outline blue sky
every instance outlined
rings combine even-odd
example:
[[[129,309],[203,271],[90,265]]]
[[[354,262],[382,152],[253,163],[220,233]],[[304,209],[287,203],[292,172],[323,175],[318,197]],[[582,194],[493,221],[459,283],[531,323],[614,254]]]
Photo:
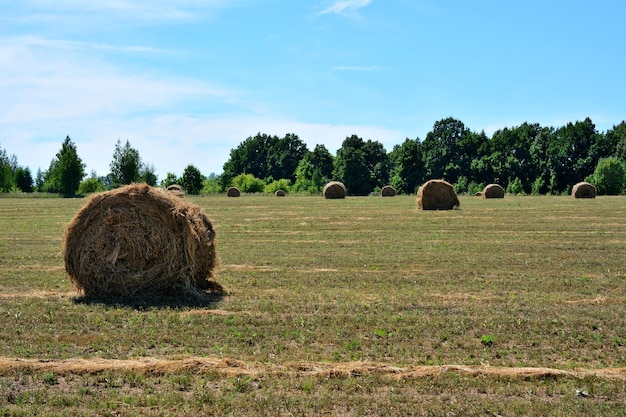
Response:
[[[450,116],[461,120],[470,130],[487,132],[528,122],[557,127],[589,116],[601,133],[626,120],[626,24],[626,2],[615,0],[578,1],[544,0],[317,0],[305,1],[283,0],[145,0],[0,0],[0,147],[17,156],[20,165],[45,170],[67,136],[71,136],[88,171],[107,174],[117,140],[127,141],[140,152],[143,162],[154,165],[160,180],[170,171],[178,175],[191,163],[205,174],[220,173],[231,149],[258,132],[280,136],[294,132],[311,148],[322,143],[334,154],[347,135],[381,141],[388,152],[407,138],[423,140],[436,121]]]

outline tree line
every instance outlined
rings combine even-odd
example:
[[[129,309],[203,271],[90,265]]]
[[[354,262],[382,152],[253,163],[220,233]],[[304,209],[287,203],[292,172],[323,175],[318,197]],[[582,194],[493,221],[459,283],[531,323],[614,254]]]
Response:
[[[34,179],[28,167],[20,167],[14,154],[10,156],[0,147],[0,192],[51,192],[69,196],[100,191],[135,182],[145,182],[154,186],[182,185],[188,194],[219,193],[234,185],[244,192],[273,192],[279,189],[289,192],[318,194],[330,180],[343,181],[349,195],[366,195],[379,190],[386,185],[391,185],[401,194],[415,193],[420,185],[429,179],[441,178],[455,185],[457,193],[474,193],[491,183],[497,183],[513,194],[568,194],[574,184],[583,180],[595,184],[600,194],[626,194],[626,121],[604,132],[598,132],[590,118],[557,128],[528,123],[498,130],[489,138],[485,133],[472,131],[459,120],[450,117],[436,122],[423,140],[408,138],[388,152],[380,142],[371,139],[365,140],[356,135],[346,137],[334,155],[323,145],[316,145],[311,151],[296,134],[290,133],[282,137],[260,133],[243,141],[231,151],[221,174],[202,175],[199,168],[189,164],[179,176],[170,172],[159,182],[153,165],[143,163],[139,153],[127,140],[125,144],[117,141],[108,175],[98,177],[94,171],[88,177],[73,140],[67,137],[46,171],[39,169]]]

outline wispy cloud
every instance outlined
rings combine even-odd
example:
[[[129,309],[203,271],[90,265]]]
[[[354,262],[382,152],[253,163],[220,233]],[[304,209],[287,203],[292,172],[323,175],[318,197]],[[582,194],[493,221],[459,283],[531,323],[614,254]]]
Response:
[[[37,47],[60,50],[93,50],[128,53],[171,53],[173,51],[138,45],[116,45],[92,42],[74,41],[59,39],[52,39],[35,36],[15,36],[17,37],[0,38],[0,48],[5,46],[18,45],[24,47]]]
[[[331,70],[336,71],[360,71],[364,72],[369,71],[388,71],[393,69],[392,67],[374,66],[335,66],[337,67],[332,67]]]
[[[370,4],[373,0],[338,0],[340,1],[335,1],[319,13],[320,15],[331,14],[351,14],[364,7]]]
[[[160,75],[155,71],[131,72],[100,59],[94,61],[81,52],[88,47],[108,48],[107,45],[52,40],[27,37],[0,40],[0,88],[3,92],[3,99],[0,103],[0,123],[24,123],[29,120],[35,123],[39,120],[52,119],[68,120],[78,116],[83,118],[115,113],[119,114],[152,111],[177,103],[200,100],[225,102],[239,96],[233,88],[213,85],[208,81]],[[131,51],[137,47],[119,47],[125,51]]]
[[[155,0],[151,1],[139,0],[94,0],[90,1],[72,0],[24,0],[17,6],[12,6],[9,15],[2,16],[0,20],[9,20],[25,22],[45,22],[75,20],[78,16],[82,19],[97,19],[110,18],[139,21],[182,21],[196,19],[218,9],[230,6],[238,1],[216,0],[182,0],[174,2],[165,0]]]

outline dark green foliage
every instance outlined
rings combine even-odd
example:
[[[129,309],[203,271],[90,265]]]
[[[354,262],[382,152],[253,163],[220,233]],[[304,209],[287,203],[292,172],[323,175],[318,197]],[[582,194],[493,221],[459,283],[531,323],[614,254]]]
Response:
[[[17,167],[17,159],[15,155],[9,157],[4,149],[0,148],[0,192],[10,192],[13,188],[15,184],[14,179],[14,172]]]
[[[382,187],[388,183],[390,165],[389,158],[383,146],[379,142],[370,140],[366,142],[355,134],[343,140],[342,146],[338,151],[334,163],[333,178],[342,182],[346,187],[348,195],[366,195],[373,191],[376,187]]]
[[[166,188],[170,186],[171,185],[178,184],[179,180],[175,174],[171,172],[166,173],[166,178],[161,181],[161,187]]]
[[[427,134],[426,138],[422,144],[426,174],[427,179],[443,179],[454,184],[460,176],[470,171],[471,163],[479,156],[478,152],[482,144],[488,140],[484,133],[478,134],[471,132],[461,121],[451,118],[447,118],[435,123],[432,131]]]
[[[25,193],[29,193],[33,192],[33,179],[29,168],[18,167],[15,171],[15,183],[18,189]]]
[[[538,174],[538,168],[531,154],[533,142],[542,129],[539,124],[531,124],[525,123],[517,127],[505,128],[494,133],[491,140],[483,144],[479,152],[480,157],[471,163],[473,179],[478,182],[487,183],[507,184],[518,178],[524,193],[531,193],[532,184]]]
[[[418,138],[412,140],[407,138],[402,145],[396,145],[390,155],[391,166],[390,179],[390,184],[400,193],[406,194],[415,193],[419,186],[425,182],[425,171],[422,145]]]
[[[516,177],[513,181],[509,182],[509,183],[506,188],[506,192],[512,194],[517,195],[521,195],[525,194],[525,193],[522,182],[519,178]]]
[[[606,143],[609,148],[615,147],[615,152],[613,156],[615,156],[623,162],[626,162],[626,122],[622,121],[619,125],[615,126],[607,131],[605,137]]]
[[[319,194],[329,181],[338,180],[345,184],[349,195],[366,195],[387,185],[393,186],[399,194],[416,193],[419,186],[430,179],[442,178],[453,185],[458,193],[471,193],[482,185],[494,183],[506,186],[509,192],[517,194],[567,194],[573,185],[591,176],[602,158],[614,157],[626,164],[626,122],[622,122],[604,133],[599,133],[590,118],[560,127],[543,127],[537,123],[527,123],[498,130],[489,139],[484,132],[473,132],[459,120],[449,117],[436,122],[424,141],[408,138],[388,154],[381,143],[375,140],[364,140],[355,135],[346,138],[334,156],[322,145],[317,144],[312,152],[293,132],[281,137],[259,133],[245,140],[232,150],[221,175],[213,177],[209,183],[194,172],[192,187],[186,186],[188,193],[217,193],[225,191],[239,174],[250,174],[254,180],[251,187],[261,192],[260,184],[271,184],[276,180],[286,180],[293,192]],[[48,170],[38,169],[34,182],[29,168],[18,167],[16,155],[9,157],[4,149],[0,148],[0,192],[37,191],[60,193],[72,184],[63,183],[79,172],[70,172],[57,157],[53,159]],[[143,164],[137,150],[131,147],[127,140],[124,146],[118,139],[108,175],[97,179],[105,189],[134,182],[143,182],[155,186],[158,180],[154,166]],[[183,182],[175,174],[169,173],[159,184],[164,187]],[[82,189],[89,190],[100,187],[95,180],[89,180]],[[66,172],[70,177],[61,179],[60,172]],[[605,194],[601,185],[598,191]]]
[[[291,190],[291,181],[287,179],[281,179],[270,182],[270,183],[265,185],[264,192],[267,193],[273,194],[277,191],[281,190],[287,193]]]
[[[626,168],[624,163],[617,158],[613,157],[601,159],[598,163],[593,174],[585,179],[595,186],[599,195],[616,195],[624,191],[626,184]]]
[[[203,187],[201,193],[204,194],[217,194],[221,192],[221,188],[219,182],[219,177],[214,173],[210,173],[203,181]]]
[[[185,189],[186,193],[191,195],[195,195],[199,194],[203,187],[203,181],[204,179],[198,168],[192,165],[188,165],[185,169],[179,183]]]
[[[97,178],[91,177],[81,182],[81,183],[77,192],[82,195],[87,194],[98,192],[105,191],[105,187]]]
[[[244,193],[250,193],[263,192],[265,188],[265,184],[264,181],[255,177],[251,174],[241,174],[232,179],[231,186],[235,187]]]
[[[76,145],[72,141],[68,135],[62,145],[61,149],[51,163],[44,180],[43,190],[47,192],[59,193],[65,196],[74,196],[78,191],[80,183],[85,176],[85,166],[80,158],[78,157]]]
[[[45,180],[45,172],[44,172],[39,168],[36,175],[35,182],[35,187],[36,191],[43,191],[44,184]]]
[[[313,151],[306,152],[295,171],[296,180],[294,187],[295,191],[315,193],[320,193],[325,184],[329,182],[332,176],[334,158],[324,145],[316,145]]]
[[[146,183],[151,186],[156,186],[157,184],[158,178],[155,172],[155,168],[152,164],[150,165],[145,165],[141,168],[140,173],[140,179],[141,181]]]
[[[274,178],[284,178],[295,182],[296,176],[296,168],[308,150],[305,144],[294,134],[288,134],[283,138],[259,133],[254,137],[249,137],[230,153],[230,158],[224,165],[221,180],[223,189],[227,188],[235,176],[242,173],[248,173],[259,179]]]
[[[112,183],[116,186],[124,185],[139,181],[141,177],[140,172],[142,165],[141,159],[139,153],[136,149],[132,148],[128,140],[126,142],[124,146],[121,145],[121,141],[118,139],[115,149],[112,161],[110,165],[110,175]]]

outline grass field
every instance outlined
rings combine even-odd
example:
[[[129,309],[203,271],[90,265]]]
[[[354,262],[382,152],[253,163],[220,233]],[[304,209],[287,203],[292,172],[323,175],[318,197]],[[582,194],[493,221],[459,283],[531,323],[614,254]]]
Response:
[[[0,198],[0,415],[88,415],[345,416],[411,415],[464,416],[626,415],[626,197],[613,197],[579,200],[568,197],[507,197],[498,201],[461,196],[461,209],[449,211],[417,211],[414,197],[351,197],[341,200],[294,196],[283,198],[245,195],[237,199],[222,196],[188,197],[204,209],[216,228],[220,262],[217,279],[228,293],[204,302],[177,299],[97,300],[79,298],[65,274],[61,247],[64,227],[86,201],[82,199]]]

